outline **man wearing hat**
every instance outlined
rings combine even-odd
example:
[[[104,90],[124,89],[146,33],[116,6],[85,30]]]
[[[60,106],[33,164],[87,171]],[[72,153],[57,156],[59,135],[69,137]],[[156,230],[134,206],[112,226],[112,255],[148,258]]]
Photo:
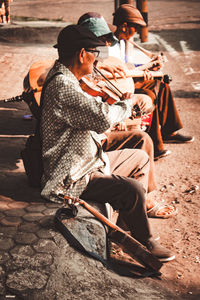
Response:
[[[174,259],[174,255],[153,239],[146,212],[145,201],[145,192],[142,185],[135,178],[140,177],[142,182],[148,179],[149,163],[147,154],[141,150],[139,157],[137,154],[137,165],[133,171],[131,167],[135,157],[135,150],[127,149],[111,152],[107,155],[102,151],[99,135],[116,123],[128,118],[132,112],[133,101],[128,93],[123,96],[124,100],[119,101],[111,105],[104,102],[98,97],[93,97],[83,92],[78,81],[85,75],[92,72],[95,59],[98,54],[96,47],[105,45],[90,31],[79,25],[71,25],[66,27],[60,32],[56,46],[58,50],[58,59],[48,74],[42,96],[42,113],[40,126],[44,172],[42,180],[42,190],[41,195],[47,199],[54,201],[59,201],[54,197],[55,193],[62,193],[69,196],[79,197],[87,201],[94,201],[102,203],[108,202],[115,210],[119,210],[119,217],[129,229],[134,237],[144,245],[156,256],[163,261],[168,261]]]
[[[163,142],[168,143],[189,143],[194,141],[194,137],[190,136],[185,136],[176,132],[183,127],[182,123],[179,116],[171,90],[168,84],[163,82],[159,82],[159,87],[157,88],[157,80],[145,80],[142,82],[135,82],[136,93],[140,93],[142,92],[149,95],[156,104],[155,111],[154,109],[151,125],[148,132],[152,139],[154,143],[155,160],[156,159],[169,155],[171,153],[169,150],[165,150],[164,147]],[[118,39],[119,41],[124,40],[129,40],[134,34],[140,26],[147,26],[140,12],[136,8],[129,4],[123,4],[118,8],[114,14],[113,23],[115,27],[113,28],[114,34]],[[123,48],[117,48],[119,49],[110,52],[110,56],[115,55],[121,58],[126,62],[125,52]]]

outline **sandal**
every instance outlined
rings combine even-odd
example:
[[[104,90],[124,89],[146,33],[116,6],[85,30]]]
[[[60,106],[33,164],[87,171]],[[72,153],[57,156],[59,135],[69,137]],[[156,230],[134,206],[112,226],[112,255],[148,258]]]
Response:
[[[158,202],[155,206],[148,210],[147,209],[147,213],[148,217],[157,218],[164,218],[164,219],[173,217],[173,216],[177,215],[178,209],[175,207],[171,205],[166,204],[163,202]],[[164,210],[164,213],[162,214],[158,213],[163,210]],[[165,211],[165,209],[169,209],[169,212]]]

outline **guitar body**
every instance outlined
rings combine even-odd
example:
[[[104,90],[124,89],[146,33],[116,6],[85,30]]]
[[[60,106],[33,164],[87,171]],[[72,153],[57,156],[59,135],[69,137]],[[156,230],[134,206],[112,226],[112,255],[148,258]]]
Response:
[[[24,86],[25,90],[32,89],[37,89],[37,92],[34,93],[34,97],[39,107],[40,105],[40,99],[42,87],[45,81],[47,75],[49,71],[52,67],[54,63],[54,60],[41,60],[43,61],[34,62],[36,63],[32,64],[27,75],[26,81],[24,81]]]
[[[109,79],[118,89],[124,93],[127,92],[134,93],[135,89],[134,86],[134,82],[132,78],[130,77],[123,78],[117,75],[116,73],[117,80],[112,79],[112,74],[108,73],[107,71],[101,70],[101,71],[105,76],[109,78]],[[128,68],[126,64],[121,60],[115,57],[110,56],[104,60],[103,61],[104,64],[112,67],[116,67],[118,66],[124,69],[126,73],[127,71],[128,73]],[[98,63],[97,66],[98,68]]]

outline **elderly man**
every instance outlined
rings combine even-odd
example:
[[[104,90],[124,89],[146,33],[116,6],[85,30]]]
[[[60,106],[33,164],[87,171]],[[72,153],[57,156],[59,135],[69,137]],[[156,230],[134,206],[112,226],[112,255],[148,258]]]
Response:
[[[164,149],[163,143],[189,143],[194,141],[194,136],[186,136],[176,132],[183,127],[182,123],[179,116],[171,90],[168,84],[163,82],[152,79],[153,80],[145,80],[142,82],[135,82],[136,93],[143,93],[150,96],[155,104],[151,125],[148,132],[154,143],[154,154],[156,159],[166,156],[171,153],[169,150]],[[116,26],[113,29],[115,35],[119,41],[128,40],[139,30],[139,28],[146,25],[140,12],[133,6],[129,4],[123,4],[118,8],[114,14],[113,23]],[[126,58],[124,48],[118,45],[111,48],[112,52],[109,55],[115,55],[126,61]]]
[[[75,25],[69,25],[59,33],[57,45],[59,58],[49,72],[42,98],[41,137],[44,172],[42,180],[42,196],[55,202],[54,193],[61,192],[70,196],[79,197],[87,201],[94,201],[102,203],[108,202],[115,210],[119,210],[119,217],[125,224],[133,236],[162,261],[168,261],[174,259],[174,255],[167,249],[163,247],[153,239],[146,212],[145,197],[145,192],[142,184],[134,179],[139,177],[142,183],[148,181],[149,161],[147,154],[141,150],[126,149],[110,152],[106,155],[102,149],[99,134],[103,133],[114,124],[128,118],[131,114],[134,102],[128,93],[124,94],[122,100],[110,105],[104,102],[98,97],[93,97],[83,92],[78,81],[84,76],[92,72],[95,59],[98,54],[96,47],[105,45],[94,34],[81,26]]]

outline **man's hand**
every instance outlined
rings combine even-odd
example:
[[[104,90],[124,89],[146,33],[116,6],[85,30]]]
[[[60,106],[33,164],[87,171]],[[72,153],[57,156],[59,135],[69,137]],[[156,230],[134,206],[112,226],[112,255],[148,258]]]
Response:
[[[154,66],[149,69],[149,70],[156,71],[160,70],[164,65],[165,59],[160,55],[159,55],[155,57],[155,65],[152,65]]]
[[[127,131],[127,127],[125,122],[123,121],[121,122],[120,122],[114,126],[113,127],[111,130],[114,131]]]
[[[151,97],[145,94],[134,94],[133,98],[135,103],[136,104],[138,105],[142,113],[145,114],[145,112],[149,112],[153,111],[154,108]]]
[[[126,78],[126,73],[123,67],[121,66],[114,66],[108,65],[102,63],[102,64],[97,66],[99,67],[97,68],[102,69],[112,74],[114,80],[116,80],[116,73],[119,74],[120,77],[125,78]]]
[[[144,80],[152,80],[153,78],[153,77],[151,73],[147,68],[145,71],[144,69]]]

